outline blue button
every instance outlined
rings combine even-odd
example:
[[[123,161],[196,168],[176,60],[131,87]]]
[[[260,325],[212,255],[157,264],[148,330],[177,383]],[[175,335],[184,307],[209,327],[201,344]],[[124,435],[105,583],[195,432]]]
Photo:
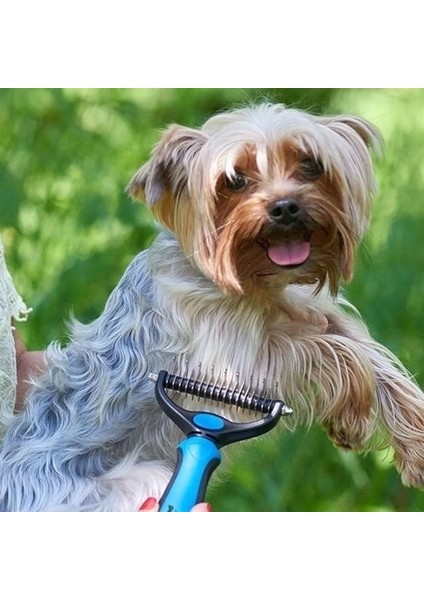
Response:
[[[223,419],[215,415],[208,413],[199,413],[194,416],[193,420],[194,424],[201,428],[205,429],[214,430],[219,430],[224,428],[224,423]]]

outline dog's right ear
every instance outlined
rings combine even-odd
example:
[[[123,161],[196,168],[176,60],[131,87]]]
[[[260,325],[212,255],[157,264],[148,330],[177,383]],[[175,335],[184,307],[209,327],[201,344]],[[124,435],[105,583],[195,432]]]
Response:
[[[197,130],[177,125],[172,125],[165,130],[149,161],[138,170],[132,178],[127,189],[132,198],[140,200],[144,199],[149,206],[156,204],[166,192],[170,193],[174,196],[178,196],[187,183],[189,169],[198,153],[206,141],[206,135]]]

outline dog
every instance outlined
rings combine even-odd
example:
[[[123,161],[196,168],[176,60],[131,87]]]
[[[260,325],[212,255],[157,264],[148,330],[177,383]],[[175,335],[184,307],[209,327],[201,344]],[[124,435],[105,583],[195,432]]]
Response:
[[[150,248],[135,257],[106,303],[103,313],[89,325],[73,321],[71,341],[63,348],[53,342],[46,351],[47,373],[34,382],[23,413],[15,417],[6,434],[0,457],[0,507],[1,511],[135,511],[148,496],[160,497],[173,471],[179,433],[159,407],[148,374],[172,367],[173,373],[200,369],[233,378],[265,380],[269,396],[275,387],[294,413],[285,419],[292,427],[320,422],[335,445],[356,451],[392,446],[394,461],[406,486],[424,487],[424,393],[394,354],[371,337],[360,317],[339,292],[341,282],[350,280],[354,272],[355,252],[369,225],[375,185],[373,155],[383,144],[377,127],[357,116],[317,116],[279,104],[261,103],[216,114],[198,129],[173,124],[164,131],[148,162],[135,173],[127,187],[133,199],[145,201],[162,229]]]

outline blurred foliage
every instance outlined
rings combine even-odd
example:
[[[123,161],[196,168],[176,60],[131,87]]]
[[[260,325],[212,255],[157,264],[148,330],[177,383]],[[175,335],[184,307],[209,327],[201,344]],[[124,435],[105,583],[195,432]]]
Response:
[[[373,225],[358,256],[356,279],[344,290],[361,312],[375,337],[395,351],[424,385],[424,348],[423,341],[424,255],[420,246],[424,232],[424,163],[421,156],[424,137],[424,90],[411,89],[4,89],[0,90],[0,223],[9,266],[19,290],[34,312],[20,330],[30,349],[42,348],[53,339],[66,340],[68,317],[73,314],[85,323],[96,317],[132,256],[148,245],[157,231],[146,208],[130,201],[124,190],[132,174],[147,158],[160,130],[172,121],[196,127],[216,111],[252,101],[266,100],[283,102],[318,113],[354,113],[369,119],[381,129],[386,143],[386,154],[375,164],[380,188],[375,204]],[[403,487],[390,462],[390,452],[369,453],[366,457],[335,449],[317,426],[308,431],[271,435],[263,439],[233,447],[231,465],[220,469],[209,495],[215,510],[276,511],[416,511],[424,509],[422,492]]]

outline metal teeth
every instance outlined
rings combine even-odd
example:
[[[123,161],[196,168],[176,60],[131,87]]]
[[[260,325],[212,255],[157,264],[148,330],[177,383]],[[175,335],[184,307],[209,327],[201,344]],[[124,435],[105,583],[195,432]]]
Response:
[[[267,396],[266,379],[254,382],[252,374],[247,384],[241,381],[239,372],[235,372],[235,380],[232,386],[228,376],[228,369],[217,375],[213,365],[209,370],[210,376],[200,361],[195,369],[189,370],[189,360],[185,359],[183,363],[182,375],[174,375],[167,372],[164,383],[165,387],[170,390],[197,398],[200,402],[201,398],[234,407],[238,410],[246,410],[264,414],[271,413],[277,401],[281,406],[281,414],[289,414],[293,412],[283,401],[278,399],[278,382],[274,383],[272,393],[273,399]],[[149,379],[157,381],[157,374],[149,373]],[[173,356],[173,363],[175,368],[177,364],[177,357]]]
[[[191,377],[184,377],[167,374],[165,381],[165,387],[175,391],[215,401],[239,408],[252,410],[263,413],[270,413],[275,406],[276,400],[268,398],[263,393],[259,395],[250,392],[249,387],[247,390],[237,381],[236,387],[233,389],[226,387],[226,373],[224,378],[224,382],[218,387],[214,381],[197,380]],[[239,374],[236,378],[239,379]]]

